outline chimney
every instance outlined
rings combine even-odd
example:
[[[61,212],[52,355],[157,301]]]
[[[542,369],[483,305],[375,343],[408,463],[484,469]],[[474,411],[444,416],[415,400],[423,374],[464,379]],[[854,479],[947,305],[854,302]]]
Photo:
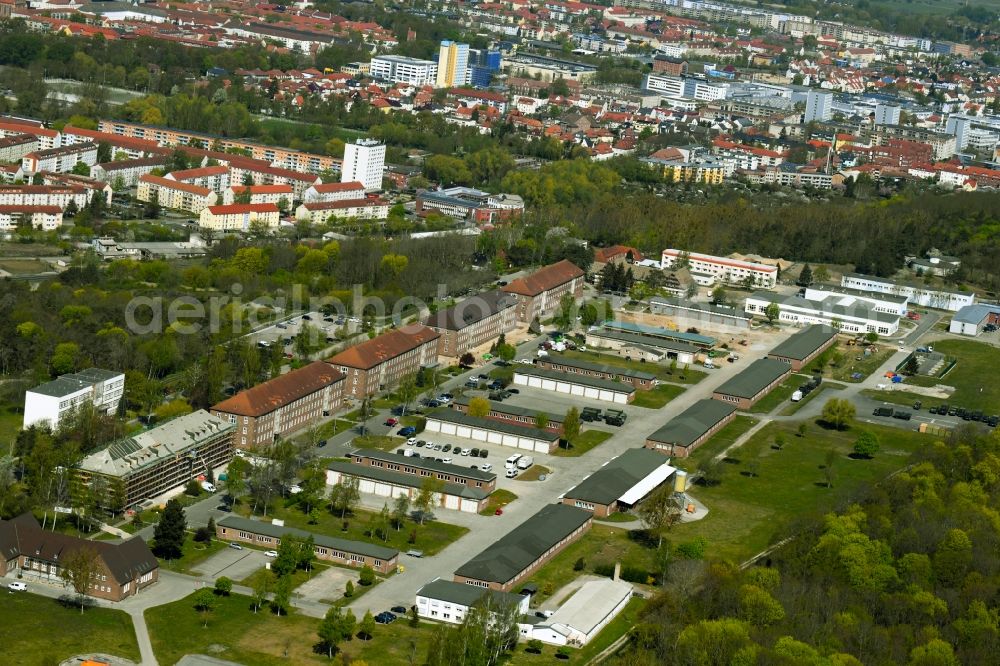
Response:
[[[617,582],[620,580],[621,566],[620,561],[615,563],[614,571],[613,576],[613,581]]]

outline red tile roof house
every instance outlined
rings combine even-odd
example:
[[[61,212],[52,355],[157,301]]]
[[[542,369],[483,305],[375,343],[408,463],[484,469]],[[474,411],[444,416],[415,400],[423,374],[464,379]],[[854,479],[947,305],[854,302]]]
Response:
[[[48,584],[64,584],[61,575],[60,562],[65,562],[69,553],[82,548],[91,548],[99,559],[96,574],[87,596],[113,601],[121,601],[158,580],[158,561],[141,537],[134,537],[119,544],[81,539],[57,532],[43,530],[31,513],[26,513],[10,520],[0,520],[0,576],[16,571],[29,583],[33,580],[44,581]]]
[[[235,444],[241,448],[271,445],[278,436],[305,428],[339,409],[342,399],[344,374],[324,362],[318,361],[243,391],[213,406],[210,410],[211,414],[236,425]]]
[[[356,397],[365,397],[395,386],[402,377],[416,372],[422,367],[429,367],[437,364],[437,350],[439,333],[424,325],[414,324],[387,332],[345,350],[326,361],[345,375],[344,394]]]
[[[576,299],[582,296],[585,272],[568,260],[564,260],[542,268],[527,276],[517,279],[501,289],[517,298],[517,316],[519,321],[531,323],[535,318],[542,319],[551,316],[558,309],[560,300],[563,295],[569,293]]]

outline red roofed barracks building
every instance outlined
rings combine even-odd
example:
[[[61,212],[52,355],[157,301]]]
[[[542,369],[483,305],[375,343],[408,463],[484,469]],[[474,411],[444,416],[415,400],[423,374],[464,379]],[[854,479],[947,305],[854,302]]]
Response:
[[[308,365],[243,391],[213,406],[210,411],[213,415],[236,425],[234,444],[240,448],[271,445],[277,436],[299,430],[338,410],[341,404],[345,376],[325,362],[317,361]]]
[[[504,292],[514,295],[517,299],[517,318],[523,322],[531,322],[536,318],[541,319],[551,316],[558,308],[561,297],[565,294],[572,294],[576,300],[582,296],[585,274],[581,269],[566,259],[542,268],[527,276],[519,278],[502,288]]]
[[[356,397],[365,397],[395,386],[403,376],[417,372],[421,368],[437,365],[437,347],[440,334],[427,326],[416,324],[389,331],[345,350],[326,361],[345,375],[344,394]]]

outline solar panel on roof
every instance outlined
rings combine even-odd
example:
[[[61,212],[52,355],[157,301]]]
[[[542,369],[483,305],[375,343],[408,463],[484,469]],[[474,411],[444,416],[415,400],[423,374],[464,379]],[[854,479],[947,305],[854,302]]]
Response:
[[[136,453],[143,448],[134,438],[130,438],[115,443],[109,446],[108,451],[113,460],[119,460],[132,453]]]

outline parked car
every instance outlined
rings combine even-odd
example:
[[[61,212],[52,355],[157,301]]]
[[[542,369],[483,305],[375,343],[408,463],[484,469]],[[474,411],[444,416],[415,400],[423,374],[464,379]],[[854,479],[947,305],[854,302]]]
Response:
[[[394,417],[390,417],[385,421],[385,425],[388,426],[393,427],[399,424],[399,420],[398,419]]]
[[[27,583],[20,581],[13,581],[8,584],[8,588],[10,592],[19,591],[27,591]]]
[[[398,431],[396,435],[403,437],[411,437],[415,435],[416,431],[415,427],[411,426],[405,426]]]
[[[913,408],[915,411],[919,411],[922,407],[922,401],[918,400],[913,403]]]
[[[375,616],[376,623],[383,624],[389,624],[396,620],[397,616],[389,611],[385,611]]]
[[[415,439],[417,438],[411,437],[407,439],[406,444],[409,445],[413,445],[417,444],[418,440]]]
[[[472,448],[469,454],[473,457],[478,457],[479,455],[479,449],[477,448]]]
[[[488,450],[486,449],[480,449],[479,452],[479,457],[482,458],[487,458],[488,456]]]
[[[402,615],[407,613],[407,609],[405,607],[401,606],[395,606],[390,609],[390,611],[398,615]]]
[[[275,550],[269,550],[264,552],[265,557],[273,558],[277,558],[279,553]]]
[[[445,444],[442,449],[442,452],[446,453],[450,451],[451,451],[452,447],[450,444]]]
[[[445,463],[449,464],[453,462],[453,459],[450,457],[445,457],[440,460],[444,463]]]
[[[469,456],[470,454],[470,449],[463,449],[460,454],[462,456]]]
[[[236,550],[243,550],[242,546],[234,542],[230,542],[228,545],[229,548]]]
[[[492,465],[489,463],[485,463],[480,466],[480,469],[483,471],[490,472],[492,469]]]

